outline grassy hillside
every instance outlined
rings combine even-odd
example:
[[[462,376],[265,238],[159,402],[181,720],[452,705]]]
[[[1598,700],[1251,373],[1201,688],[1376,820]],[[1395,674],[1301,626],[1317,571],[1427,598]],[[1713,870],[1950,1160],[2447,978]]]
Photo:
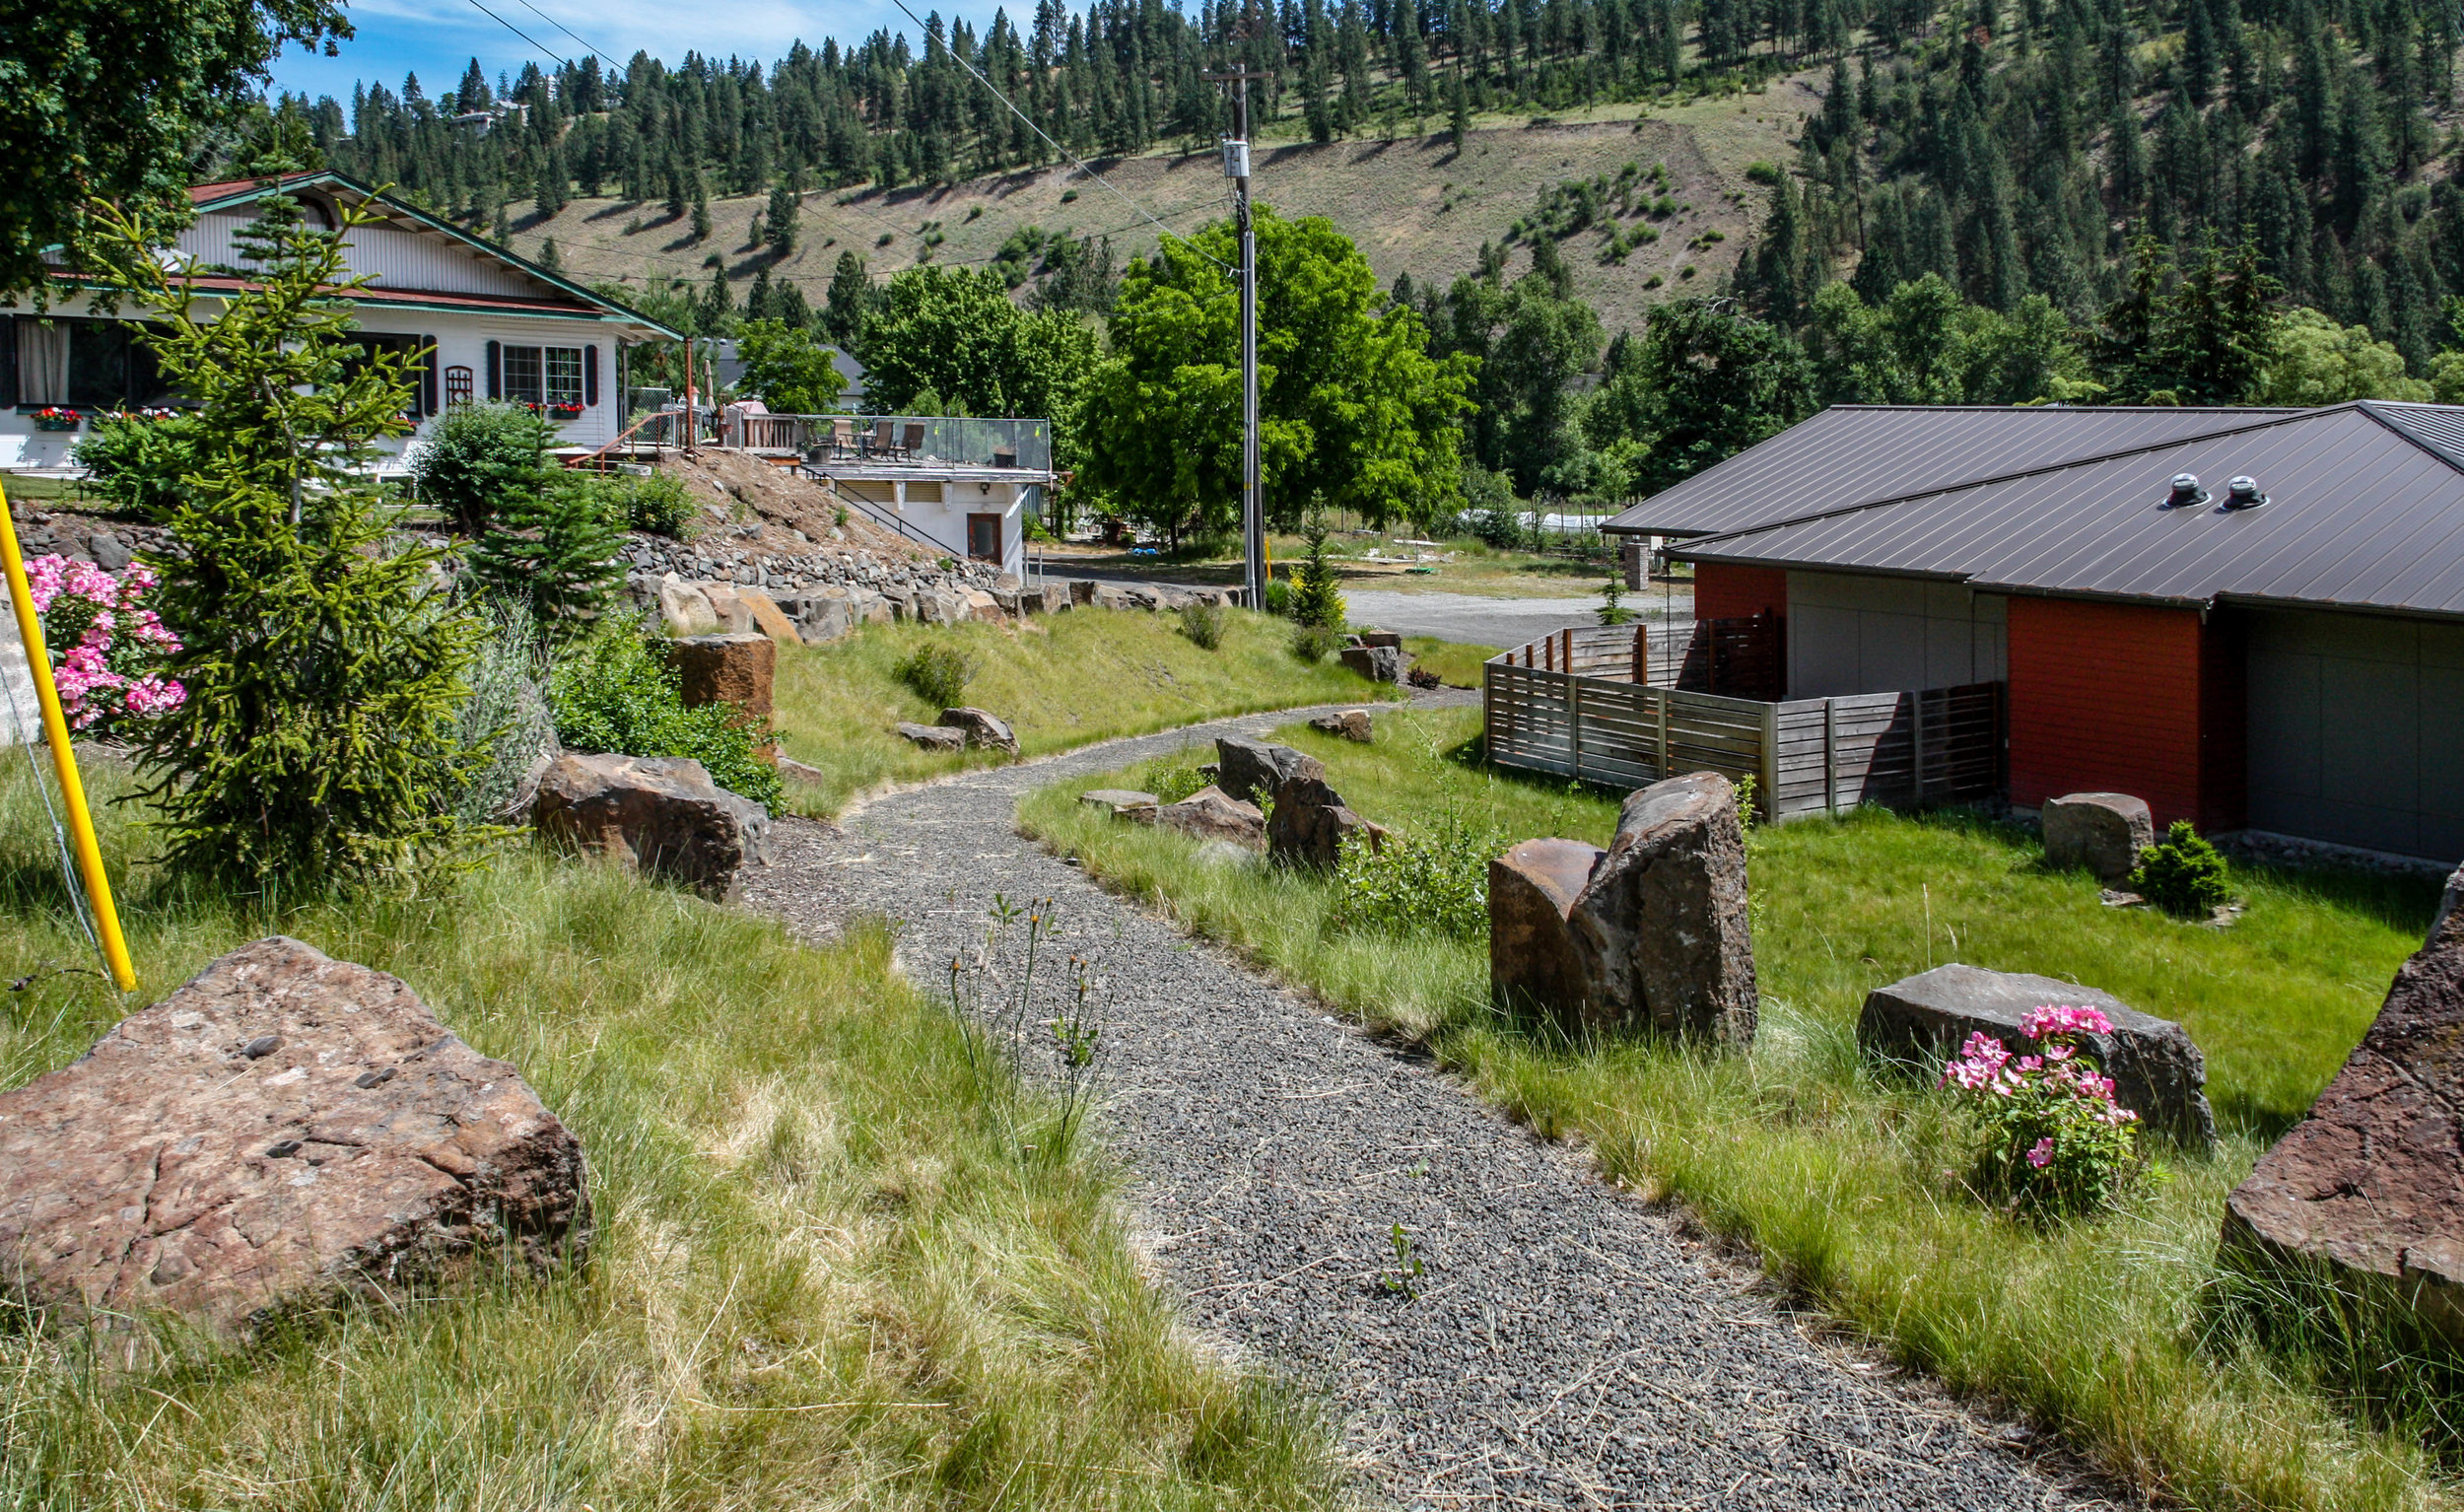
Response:
[[[1744,176],[1749,162],[1785,162],[1805,117],[1820,105],[1818,73],[1775,79],[1766,89],[1659,110],[1624,105],[1508,124],[1502,116],[1474,127],[1458,153],[1442,134],[1382,140],[1260,145],[1254,192],[1287,216],[1326,215],[1359,243],[1384,283],[1403,272],[1443,283],[1475,269],[1478,249],[1533,212],[1539,190],[1565,179],[1616,173],[1628,161],[1668,165],[1672,196],[1691,208],[1660,224],[1661,239],[1612,266],[1599,261],[1596,231],[1563,243],[1579,295],[1595,304],[1608,332],[1637,325],[1649,304],[1681,290],[1704,290],[1726,277],[1766,195]],[[688,219],[667,219],[661,203],[575,199],[554,217],[513,223],[514,249],[535,257],[552,237],[564,268],[584,280],[648,285],[672,277],[706,283],[714,251],[739,286],[767,262],[774,280],[795,283],[817,309],[842,250],[856,249],[880,276],[928,258],[943,265],[988,262],[1017,228],[1111,235],[1120,260],[1154,247],[1155,229],[1102,186],[1064,166],[973,178],[945,187],[811,192],[804,197],[798,248],[783,261],[747,244],[763,196],[712,200],[713,238],[693,242]],[[1214,155],[1159,152],[1097,164],[1104,177],[1182,233],[1228,213],[1228,186]],[[1688,243],[1713,232],[1721,239],[1689,251]],[[927,228],[946,239],[926,249]]]

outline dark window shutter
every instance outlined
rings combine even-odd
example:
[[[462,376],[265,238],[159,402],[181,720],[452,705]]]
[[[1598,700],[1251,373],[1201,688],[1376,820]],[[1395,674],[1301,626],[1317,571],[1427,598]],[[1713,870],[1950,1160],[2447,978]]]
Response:
[[[0,396],[10,406],[20,402],[17,364],[17,340],[18,317],[0,314]]]
[[[421,389],[423,418],[436,416],[441,410],[439,387],[440,379],[439,339],[432,335],[424,338],[424,349],[421,354]]]
[[[500,401],[503,396],[503,378],[502,349],[499,341],[489,340],[485,348],[486,383],[487,398],[491,401]]]
[[[582,368],[583,385],[583,400],[586,406],[595,407],[599,402],[599,347],[593,344],[584,347]]]

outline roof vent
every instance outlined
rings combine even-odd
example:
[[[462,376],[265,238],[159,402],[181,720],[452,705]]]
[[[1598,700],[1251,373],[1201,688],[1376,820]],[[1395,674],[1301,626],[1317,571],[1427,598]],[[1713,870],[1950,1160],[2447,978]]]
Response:
[[[2163,507],[2169,509],[2204,506],[2212,497],[2202,487],[2196,474],[2187,472],[2174,474],[2170,481],[2170,490]]]
[[[2223,508],[2226,512],[2239,512],[2262,508],[2270,502],[2269,496],[2261,492],[2255,479],[2246,475],[2238,475],[2228,479],[2227,496]]]

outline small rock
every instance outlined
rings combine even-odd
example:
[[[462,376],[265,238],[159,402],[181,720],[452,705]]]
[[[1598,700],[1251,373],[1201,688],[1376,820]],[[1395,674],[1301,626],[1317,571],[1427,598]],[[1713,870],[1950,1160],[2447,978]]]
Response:
[[[1160,802],[1155,794],[1138,790],[1103,789],[1084,791],[1079,798],[1080,802],[1095,806],[1111,807],[1117,815],[1132,809],[1155,809]]]
[[[682,581],[672,572],[664,576],[658,588],[658,605],[664,628],[673,637],[693,637],[719,631],[720,624],[714,605],[699,585]]]
[[[1307,766],[1282,781],[1273,789],[1271,816],[1266,828],[1270,856],[1284,863],[1318,869],[1332,869],[1338,864],[1344,842],[1363,837],[1373,849],[1381,850],[1390,831],[1351,811],[1325,780],[1323,765],[1306,757]]]
[[[257,1060],[273,1053],[281,1047],[282,1039],[280,1035],[269,1034],[255,1037],[247,1042],[242,1049],[242,1055],[251,1060]]]
[[[1156,808],[1153,821],[1161,827],[1177,829],[1203,839],[1228,842],[1254,851],[1266,849],[1265,815],[1257,805],[1235,800],[1211,785],[1178,802]]]
[[[722,901],[733,894],[741,867],[764,859],[771,819],[764,806],[715,786],[700,762],[691,759],[567,754],[553,763],[541,783],[531,821],[549,839],[601,853]]]
[[[106,531],[97,531],[87,538],[88,549],[96,566],[107,572],[118,573],[130,565],[132,558],[131,550],[113,534]]]
[[[2040,811],[2047,865],[2057,869],[2086,868],[2106,884],[2122,882],[2137,867],[2140,851],[2156,842],[2150,806],[2139,797],[2117,792],[2078,792],[2046,800]]]
[[[939,751],[956,752],[963,750],[966,743],[966,731],[956,727],[920,724],[908,722],[900,722],[894,725],[895,733],[921,748]]]
[[[1368,711],[1355,709],[1317,717],[1309,721],[1312,728],[1359,743],[1373,743],[1373,721]]]
[[[1401,648],[1403,643],[1401,633],[1376,630],[1364,630],[1357,637],[1358,644],[1370,648]]]
[[[966,743],[979,748],[998,750],[1015,759],[1019,754],[1019,745],[1014,731],[1004,721],[982,709],[970,707],[944,709],[939,717],[941,725],[960,729],[965,733]]]
[[[1916,1063],[1921,1069],[1936,1073],[1972,1032],[1986,1032],[2019,1055],[2029,1042],[2019,1032],[2021,1021],[2034,1008],[2056,1005],[2091,1006],[2101,1010],[2114,1025],[2113,1034],[2085,1037],[2091,1054],[2115,1083],[2115,1102],[2139,1114],[2147,1127],[2194,1149],[2205,1149],[2215,1138],[2214,1116],[2204,1093],[2204,1056],[2180,1024],[2151,1016],[2100,991],[2043,976],[1995,972],[1953,962],[1878,989],[1867,996],[1858,1023],[1858,1043],[1870,1054]]]

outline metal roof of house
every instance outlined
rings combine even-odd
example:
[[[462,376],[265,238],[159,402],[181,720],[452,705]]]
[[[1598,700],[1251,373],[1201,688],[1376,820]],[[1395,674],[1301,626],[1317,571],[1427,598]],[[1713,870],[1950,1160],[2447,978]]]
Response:
[[[2005,467],[1997,478],[1831,511],[1781,524],[1687,542],[1673,552],[1686,560],[1891,574],[1957,581],[1991,590],[2113,597],[2201,606],[2221,599],[2464,616],[2464,408],[2366,401],[2268,417],[2229,432],[2036,467]],[[2229,513],[2221,509],[2228,476],[2253,476],[2271,501],[2259,510]],[[2215,501],[2199,507],[2164,508],[2170,475],[2197,473]]]
[[[1847,506],[1959,485],[2030,468],[2247,426],[2300,410],[2263,409],[1895,406],[1834,406],[1620,513],[1601,527],[1608,532],[1690,536],[1752,529]]]

